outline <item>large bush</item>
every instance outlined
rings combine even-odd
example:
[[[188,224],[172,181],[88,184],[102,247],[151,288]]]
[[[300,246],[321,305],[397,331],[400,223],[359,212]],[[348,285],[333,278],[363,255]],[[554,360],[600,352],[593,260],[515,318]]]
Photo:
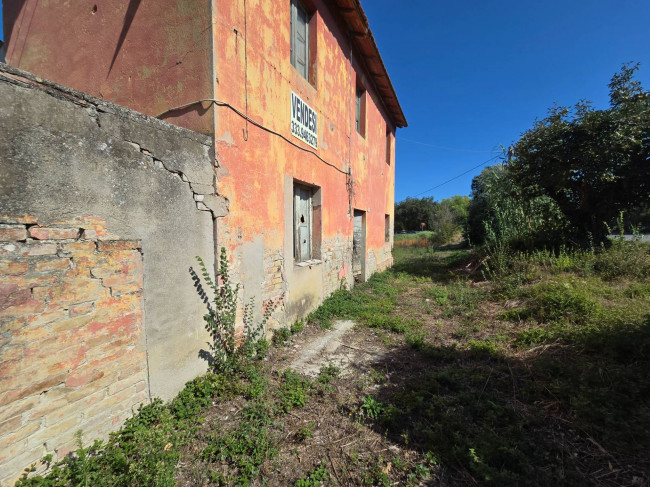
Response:
[[[469,206],[466,235],[473,244],[497,245],[511,248],[528,249],[545,246],[550,247],[558,246],[563,243],[566,235],[567,221],[553,200],[547,196],[541,195],[528,198],[524,195],[524,190],[506,166],[499,164],[485,169],[472,181],[472,197]]]
[[[527,130],[515,145],[507,166],[526,199],[541,196],[550,197],[569,221],[574,238],[584,241],[590,238],[603,242],[608,232],[608,224],[614,221],[621,211],[635,208],[635,213],[644,213],[650,203],[650,92],[644,90],[633,74],[639,67],[626,65],[612,79],[610,85],[610,108],[596,111],[587,101],[578,102],[573,108],[557,107],[551,109],[549,115]]]

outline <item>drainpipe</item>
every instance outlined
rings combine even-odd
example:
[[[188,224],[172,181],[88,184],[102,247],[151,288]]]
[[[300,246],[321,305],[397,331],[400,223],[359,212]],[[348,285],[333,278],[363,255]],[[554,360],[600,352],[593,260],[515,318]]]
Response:
[[[216,88],[217,80],[217,61],[215,45],[216,25],[216,0],[210,0],[210,40],[209,44],[211,63],[211,78],[210,82],[212,89],[212,100],[217,99],[217,92]],[[217,105],[212,102],[212,119],[213,169],[214,173],[213,180],[213,186],[214,194],[218,195],[217,186],[218,181],[217,176],[217,172],[219,165],[216,146],[217,120]],[[219,256],[218,227],[217,217],[213,215],[213,246],[214,270],[215,282],[218,283]]]

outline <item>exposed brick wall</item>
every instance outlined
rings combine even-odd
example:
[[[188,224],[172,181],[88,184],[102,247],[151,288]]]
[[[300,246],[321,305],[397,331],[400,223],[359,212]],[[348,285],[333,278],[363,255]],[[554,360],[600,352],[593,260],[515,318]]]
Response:
[[[324,295],[326,296],[339,289],[343,283],[348,289],[353,286],[352,265],[352,256],[353,240],[351,236],[341,236],[323,241],[322,256],[324,268]]]
[[[148,398],[148,389],[142,313],[143,263],[140,242],[119,239],[106,234],[101,222],[91,218],[43,227],[32,217],[13,218],[0,217],[0,482],[7,486],[22,469],[49,453],[61,457],[75,447],[74,438],[76,431],[82,430],[85,442],[107,437]]]
[[[264,254],[264,262],[263,260],[264,269],[263,306],[274,306],[272,313],[267,322],[267,331],[273,329],[283,326],[286,309],[284,299],[286,289],[285,282],[286,278],[282,251],[270,251],[266,250]]]

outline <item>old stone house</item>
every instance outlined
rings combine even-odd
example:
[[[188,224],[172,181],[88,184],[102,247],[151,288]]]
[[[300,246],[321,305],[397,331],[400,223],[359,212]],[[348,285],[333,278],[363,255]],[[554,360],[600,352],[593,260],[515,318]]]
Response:
[[[14,137],[0,146],[0,158],[15,174],[0,187],[0,215],[8,244],[18,250],[6,251],[15,271],[4,282],[29,279],[32,274],[47,254],[33,250],[37,244],[49,247],[67,273],[85,258],[92,260],[90,276],[99,276],[97,258],[107,267],[105,281],[118,274],[126,280],[115,285],[141,304],[128,304],[141,328],[132,345],[145,365],[141,371],[146,396],[170,397],[190,378],[206,368],[195,352],[205,342],[201,320],[202,309],[186,272],[198,252],[211,264],[219,247],[226,247],[235,278],[242,284],[242,303],[254,297],[258,316],[265,302],[278,301],[271,326],[286,325],[304,316],[341,285],[350,286],[391,265],[395,167],[395,130],[407,123],[359,0],[171,0],[115,2],[42,2],[27,0],[3,3],[7,66],[2,72],[2,116],[19,121],[1,129]],[[11,394],[16,384],[0,387],[0,408],[32,396]],[[5,299],[12,312],[6,320],[45,323],[37,306],[26,319]],[[79,303],[96,302],[120,295],[112,290],[104,297],[89,296]],[[16,142],[27,133],[35,147],[27,150]],[[13,190],[21,183],[33,185],[27,195]],[[91,115],[92,126],[85,127],[80,108]],[[47,294],[42,304],[51,309],[56,298]],[[69,315],[78,301],[60,305]],[[151,117],[182,127],[175,131]],[[65,228],[77,228],[75,235],[60,233]],[[33,182],[40,177],[51,181],[44,186]],[[114,269],[134,270],[129,278]],[[137,160],[138,172],[126,163]],[[20,429],[30,422],[22,415]],[[0,465],[10,457],[0,454]]]

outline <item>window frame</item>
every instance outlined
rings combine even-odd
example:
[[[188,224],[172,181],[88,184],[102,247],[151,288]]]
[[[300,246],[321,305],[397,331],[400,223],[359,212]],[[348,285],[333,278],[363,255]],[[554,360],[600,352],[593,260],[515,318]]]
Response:
[[[357,84],[355,92],[355,127],[358,134],[365,138],[366,134],[366,101],[367,91],[361,84]]]
[[[293,238],[293,251],[294,263],[300,266],[316,264],[320,262],[321,227],[321,216],[322,207],[320,202],[321,198],[321,188],[294,180],[293,185],[293,212],[292,216]],[[305,252],[300,239],[306,237],[308,238],[306,244],[309,248]],[[301,217],[308,221],[300,221]]]
[[[386,130],[386,162],[389,166],[391,165],[392,157],[392,132],[391,128],[387,125]]]
[[[384,243],[389,243],[390,242],[391,232],[390,218],[390,214],[385,214],[385,238]]]
[[[315,87],[316,83],[316,69],[314,61],[316,57],[316,30],[314,9],[300,0],[290,0],[290,63],[304,79]],[[304,41],[305,49],[304,70],[300,69],[296,54],[297,44],[296,39],[297,33],[297,22],[300,16],[304,17]]]

